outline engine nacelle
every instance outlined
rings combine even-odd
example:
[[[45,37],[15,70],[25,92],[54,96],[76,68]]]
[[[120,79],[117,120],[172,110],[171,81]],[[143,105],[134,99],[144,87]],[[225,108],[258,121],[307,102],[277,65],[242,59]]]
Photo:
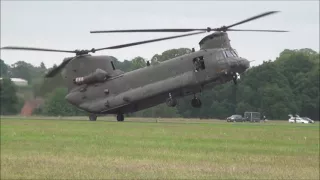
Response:
[[[82,77],[78,77],[73,80],[75,84],[79,85],[84,84],[89,84],[103,82],[109,78],[110,76],[107,72],[101,69],[95,69],[97,70],[89,75]]]

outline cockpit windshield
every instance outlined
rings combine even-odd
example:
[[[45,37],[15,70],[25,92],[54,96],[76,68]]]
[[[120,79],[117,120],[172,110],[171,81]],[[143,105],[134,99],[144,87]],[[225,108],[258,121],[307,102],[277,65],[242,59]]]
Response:
[[[231,49],[227,49],[229,50],[223,50],[224,54],[226,58],[229,57],[238,57],[238,56],[235,50]]]
[[[230,51],[225,51],[226,57],[234,57],[234,54]]]
[[[238,57],[238,55],[235,49],[231,50],[231,52],[236,56],[234,57]]]

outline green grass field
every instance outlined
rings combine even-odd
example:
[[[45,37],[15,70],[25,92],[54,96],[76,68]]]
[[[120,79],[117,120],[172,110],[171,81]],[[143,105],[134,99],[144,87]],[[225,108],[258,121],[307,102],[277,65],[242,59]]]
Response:
[[[32,119],[7,119],[1,118],[1,179],[27,178],[32,179],[164,179],[319,179],[319,123],[313,124],[290,124],[286,122],[246,123],[228,123],[224,121],[208,120],[191,120],[187,121],[182,119],[160,119],[157,124],[154,119],[128,119],[124,122],[117,122],[106,119],[91,122],[86,120]]]

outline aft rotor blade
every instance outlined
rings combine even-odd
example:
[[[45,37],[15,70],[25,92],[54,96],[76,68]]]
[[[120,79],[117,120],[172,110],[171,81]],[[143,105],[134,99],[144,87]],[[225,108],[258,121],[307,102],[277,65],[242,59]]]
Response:
[[[103,48],[95,49],[95,51],[98,51],[106,49],[116,49],[132,46],[143,44],[154,42],[166,40],[171,39],[183,37],[199,34],[205,33],[205,31],[201,32],[199,32],[186,34],[182,35],[173,36],[162,38],[155,39],[143,41],[131,43],[119,45]]]
[[[252,17],[239,22],[233,24],[225,27],[224,28],[228,29],[235,26],[251,21],[262,17],[276,13],[280,12],[278,11],[270,11],[263,13]]]
[[[243,31],[258,32],[288,32],[290,31],[280,30],[252,30],[238,29],[229,29],[226,31]]]
[[[55,67],[48,72],[45,76],[46,77],[52,77],[54,76],[62,70],[70,61],[74,59],[75,58],[70,58],[68,59],[63,61],[59,66]]]
[[[5,46],[7,47],[3,47],[0,49],[13,50],[20,50],[35,51],[43,51],[58,52],[74,53],[76,52],[74,51],[65,50],[49,49],[42,48],[26,47],[10,46]]]

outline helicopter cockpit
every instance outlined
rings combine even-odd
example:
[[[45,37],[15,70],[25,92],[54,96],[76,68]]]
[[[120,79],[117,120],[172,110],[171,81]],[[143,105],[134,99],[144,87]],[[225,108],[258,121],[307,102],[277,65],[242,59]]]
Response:
[[[228,48],[226,49],[221,49],[217,51],[216,51],[215,55],[217,60],[220,61],[224,61],[229,58],[239,58],[238,54],[235,49],[232,49]]]
[[[250,66],[250,62],[247,59],[239,57],[237,52],[235,49],[231,48],[222,48],[224,49],[220,49],[216,54],[216,56],[218,63],[221,66],[229,69],[228,71],[232,72],[236,72],[241,73],[245,71]]]
[[[238,57],[238,55],[235,51],[234,49],[229,49],[227,50],[223,50],[223,52],[226,58],[231,57]]]

